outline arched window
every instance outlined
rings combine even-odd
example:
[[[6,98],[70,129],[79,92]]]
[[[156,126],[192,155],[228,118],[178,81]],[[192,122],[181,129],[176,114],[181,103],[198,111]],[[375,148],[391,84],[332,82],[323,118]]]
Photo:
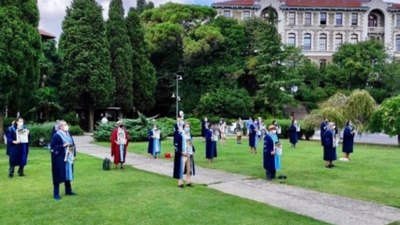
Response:
[[[337,51],[339,49],[343,42],[343,35],[341,34],[336,34],[335,37],[335,50]]]
[[[303,50],[311,50],[312,48],[312,43],[311,34],[309,33],[305,33],[307,34],[304,34],[303,46]]]
[[[350,43],[354,44],[358,42],[358,35],[356,34],[352,34],[350,38]]]
[[[326,51],[327,49],[327,35],[325,34],[320,34],[319,39],[319,50],[322,51]]]
[[[288,36],[288,40],[287,44],[290,46],[294,46],[295,48],[296,44],[296,34],[294,33],[289,33]]]

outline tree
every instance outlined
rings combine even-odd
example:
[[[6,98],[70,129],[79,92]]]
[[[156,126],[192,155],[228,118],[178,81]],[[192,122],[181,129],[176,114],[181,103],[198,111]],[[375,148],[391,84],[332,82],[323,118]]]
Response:
[[[218,115],[223,116],[228,118],[245,117],[252,114],[254,105],[254,101],[253,100],[245,89],[228,89],[217,89],[209,93],[204,94],[201,98],[198,104],[197,111],[202,115]]]
[[[62,60],[64,64],[64,73],[61,88],[66,104],[72,108],[81,107],[88,110],[88,130],[92,132],[94,121],[94,109],[97,107],[103,107],[112,104],[115,87],[115,80],[112,76],[110,70],[110,60],[109,45],[105,33],[105,25],[102,16],[102,7],[94,0],[73,0],[71,7],[68,7],[66,16],[63,22],[63,32],[60,39],[60,51],[62,55]]]
[[[144,40],[144,30],[140,21],[140,19],[136,11],[132,8],[131,8],[126,19],[126,24],[128,32],[128,36],[133,52],[132,60],[133,74],[133,84],[132,82],[134,101],[134,106],[138,110],[142,112],[147,112],[154,106],[155,102],[155,91],[157,83],[156,72],[152,64],[149,59],[149,56],[147,50],[147,46]]]
[[[298,52],[289,47],[283,45],[279,34],[274,25],[266,21],[259,19],[254,19],[251,25],[258,24],[258,26],[253,27],[252,35],[254,35],[255,44],[254,45],[257,54],[254,59],[254,69],[250,68],[257,78],[260,88],[257,94],[258,99],[263,106],[267,106],[263,110],[268,110],[273,114],[279,114],[284,104],[295,103],[293,93],[289,91],[293,85],[300,85],[301,79],[291,72],[289,65],[294,64],[298,59]]]
[[[371,121],[369,128],[371,132],[383,132],[391,136],[397,135],[398,139],[398,145],[400,145],[400,95],[393,97],[385,100],[376,111],[372,116]]]
[[[154,3],[150,1],[148,2],[145,1],[147,0],[137,0],[136,3],[136,10],[138,14],[140,14],[145,10],[154,8]]]
[[[41,52],[41,39],[37,27],[39,19],[37,6],[36,5],[36,0],[18,1],[8,1],[0,1],[0,94],[0,139],[2,139],[3,125],[3,117],[2,113],[6,105],[10,113],[22,112],[23,115],[32,105],[32,92],[38,87],[39,77],[39,60]]]
[[[336,66],[336,70],[330,70],[334,73],[329,74],[331,78],[332,83],[335,82],[337,86],[351,90],[357,88],[365,89],[368,84],[369,77],[374,74],[384,62],[387,56],[386,55],[384,47],[381,43],[375,40],[367,40],[369,41],[359,42],[356,44],[345,43],[340,48],[333,56],[333,62]]]
[[[123,112],[127,113],[132,111],[133,103],[133,78],[132,55],[133,55],[132,46],[129,38],[124,16],[124,11],[122,3],[122,0],[112,0],[110,3],[109,18],[106,24],[106,29],[108,41],[110,45],[111,65],[111,72],[115,80],[115,105],[121,107]]]

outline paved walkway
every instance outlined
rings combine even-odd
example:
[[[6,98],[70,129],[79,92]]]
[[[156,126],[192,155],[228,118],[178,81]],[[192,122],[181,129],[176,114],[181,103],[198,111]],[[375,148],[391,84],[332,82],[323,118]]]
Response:
[[[191,179],[194,183],[207,185],[210,188],[223,192],[259,202],[300,214],[333,224],[346,225],[355,225],[359,224],[368,225],[382,225],[390,223],[394,221],[400,221],[400,209],[378,204],[318,192],[291,186],[282,184],[276,184],[264,180],[252,178],[248,176],[235,174],[221,171],[196,167],[196,175]],[[126,159],[126,164],[141,170],[166,175],[172,178],[173,162],[164,160],[154,160],[142,155],[129,152]],[[98,146],[92,143],[93,138],[87,135],[74,138],[79,152],[87,154],[103,159],[110,156],[110,149],[105,147]]]

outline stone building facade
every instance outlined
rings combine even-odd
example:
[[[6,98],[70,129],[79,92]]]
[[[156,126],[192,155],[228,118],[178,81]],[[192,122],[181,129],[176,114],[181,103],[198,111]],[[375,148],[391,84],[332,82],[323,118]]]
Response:
[[[314,61],[321,64],[331,60],[333,54],[343,43],[348,42],[353,43],[370,39],[375,39],[381,41],[385,46],[389,55],[398,58],[400,57],[400,4],[391,3],[380,0],[230,0],[226,1],[222,0],[211,4],[218,11],[218,15],[235,18],[241,20],[253,17],[257,17],[266,18],[271,15],[275,17],[276,25],[284,43],[302,48],[304,54]]]

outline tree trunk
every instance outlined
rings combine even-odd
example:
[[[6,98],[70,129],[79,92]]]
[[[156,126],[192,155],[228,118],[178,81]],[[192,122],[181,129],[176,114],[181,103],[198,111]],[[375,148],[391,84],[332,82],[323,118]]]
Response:
[[[94,128],[94,107],[92,106],[89,107],[89,111],[88,124],[89,122],[88,130],[89,132],[93,132]]]
[[[3,137],[4,133],[3,130],[4,132],[4,123],[3,116],[0,112],[0,143],[3,143],[4,141]]]

